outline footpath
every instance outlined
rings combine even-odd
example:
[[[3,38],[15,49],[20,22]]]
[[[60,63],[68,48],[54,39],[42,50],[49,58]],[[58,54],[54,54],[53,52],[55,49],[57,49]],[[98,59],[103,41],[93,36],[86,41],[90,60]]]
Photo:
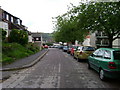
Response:
[[[43,49],[43,50],[35,54],[22,59],[17,60],[14,62],[8,65],[2,66],[0,69],[0,73],[3,73],[0,75],[2,75],[0,79],[0,80],[4,80],[8,78],[14,73],[18,72],[18,70],[31,67],[41,60],[41,58],[50,50],[48,49]]]

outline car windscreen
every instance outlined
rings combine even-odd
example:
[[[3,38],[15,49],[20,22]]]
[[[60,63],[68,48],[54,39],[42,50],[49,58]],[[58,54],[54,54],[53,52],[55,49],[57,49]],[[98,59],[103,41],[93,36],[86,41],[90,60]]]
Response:
[[[96,49],[93,47],[83,47],[83,51],[94,51]]]
[[[120,60],[120,51],[115,51],[113,53],[115,61],[116,60]]]

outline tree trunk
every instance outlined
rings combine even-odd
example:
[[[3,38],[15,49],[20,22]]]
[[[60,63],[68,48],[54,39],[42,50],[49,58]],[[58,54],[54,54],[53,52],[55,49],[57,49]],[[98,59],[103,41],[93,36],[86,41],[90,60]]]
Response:
[[[107,39],[109,40],[109,46],[107,47],[112,48],[113,43],[112,45],[113,41],[113,39],[111,38]]]

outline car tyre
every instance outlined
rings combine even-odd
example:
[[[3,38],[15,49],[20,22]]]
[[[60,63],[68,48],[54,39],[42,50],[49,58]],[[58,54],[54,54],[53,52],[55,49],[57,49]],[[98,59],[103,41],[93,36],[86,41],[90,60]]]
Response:
[[[106,79],[105,75],[104,74],[104,70],[102,69],[100,69],[99,74],[100,79],[103,81],[107,80]]]
[[[77,60],[79,63],[79,58],[77,56]]]
[[[75,58],[77,57],[73,56],[74,59],[77,59]]]
[[[87,65],[88,69],[92,69],[91,68],[89,61],[88,61]]]

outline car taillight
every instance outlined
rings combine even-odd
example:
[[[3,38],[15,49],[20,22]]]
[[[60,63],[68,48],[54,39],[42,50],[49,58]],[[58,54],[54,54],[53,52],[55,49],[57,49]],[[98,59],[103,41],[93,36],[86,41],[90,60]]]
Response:
[[[82,51],[79,53],[82,54]]]
[[[109,67],[111,69],[116,69],[116,64],[113,62],[109,62],[108,68]]]

